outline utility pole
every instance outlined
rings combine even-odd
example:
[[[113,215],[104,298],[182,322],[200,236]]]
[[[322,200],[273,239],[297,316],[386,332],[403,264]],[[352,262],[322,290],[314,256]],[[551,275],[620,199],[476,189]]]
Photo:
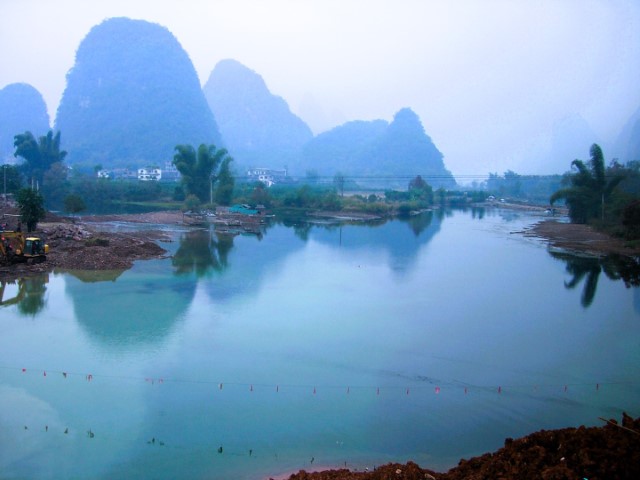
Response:
[[[7,163],[3,164],[4,182],[4,201],[6,207],[8,204],[7,198],[6,177],[6,171]]]

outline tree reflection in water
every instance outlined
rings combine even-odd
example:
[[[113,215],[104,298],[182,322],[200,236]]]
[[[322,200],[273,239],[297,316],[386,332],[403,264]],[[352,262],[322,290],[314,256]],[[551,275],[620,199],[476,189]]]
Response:
[[[229,234],[220,234],[216,233],[215,237],[210,230],[198,230],[185,233],[180,240],[180,246],[172,259],[172,264],[177,275],[183,275],[195,272],[198,277],[202,277],[212,271],[221,272],[227,268],[228,262],[228,255],[233,246],[233,235]]]
[[[431,225],[433,218],[433,211],[427,211],[417,215],[412,216],[405,220],[408,223],[409,227],[416,237],[418,237]]]
[[[2,281],[0,284],[0,306],[4,306],[17,305],[18,311],[23,315],[34,316],[42,310],[46,304],[45,295],[47,289],[45,285],[49,279],[48,275],[32,276],[23,278],[10,282]],[[17,284],[17,293],[13,296],[9,298],[5,298],[5,293],[6,287],[11,284]]]
[[[581,303],[584,308],[589,307],[595,298],[599,276],[603,271],[610,280],[622,280],[627,288],[640,286],[640,259],[618,255],[611,255],[604,257],[582,256],[560,251],[549,251],[551,256],[566,263],[566,271],[572,276],[571,280],[565,282],[565,287],[572,290],[584,280],[584,284],[581,297]]]

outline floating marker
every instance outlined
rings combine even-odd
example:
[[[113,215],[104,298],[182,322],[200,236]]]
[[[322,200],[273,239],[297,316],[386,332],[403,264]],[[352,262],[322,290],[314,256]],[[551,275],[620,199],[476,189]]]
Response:
[[[441,387],[437,386],[435,388],[435,393],[438,394],[440,393],[440,388]]]
[[[26,372],[26,368],[22,368],[22,372],[25,373]]]

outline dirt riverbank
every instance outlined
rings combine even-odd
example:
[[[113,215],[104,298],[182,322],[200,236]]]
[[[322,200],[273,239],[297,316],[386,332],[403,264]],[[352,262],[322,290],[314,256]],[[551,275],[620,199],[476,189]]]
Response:
[[[136,219],[122,218],[127,216],[121,216],[110,219],[104,217],[74,220],[49,214],[38,226],[37,231],[29,235],[42,237],[49,246],[46,262],[31,265],[20,263],[8,265],[0,263],[0,280],[10,281],[26,276],[62,270],[85,270],[89,271],[106,270],[125,270],[130,268],[135,261],[162,257],[167,253],[159,244],[170,239],[159,229],[142,232],[112,232],[97,228],[96,222],[123,221],[133,221],[169,224],[175,220],[177,216],[167,213],[162,215],[148,217],[136,216]],[[9,228],[14,230],[17,226],[10,223]],[[162,222],[155,222],[159,218]]]
[[[555,220],[545,220],[538,223],[524,232],[524,236],[536,237],[547,241],[550,246],[557,248],[599,256],[614,254],[626,256],[640,256],[640,243],[633,244],[597,231],[588,225],[566,223]]]
[[[585,427],[540,431],[519,439],[506,439],[504,447],[495,452],[459,462],[457,466],[442,474],[419,466],[411,461],[405,464],[387,464],[367,473],[341,469],[310,473],[303,470],[286,478],[290,480],[477,480],[485,479],[612,480],[640,478],[640,418],[635,420],[624,414],[620,425],[615,419],[603,420],[603,427]]]

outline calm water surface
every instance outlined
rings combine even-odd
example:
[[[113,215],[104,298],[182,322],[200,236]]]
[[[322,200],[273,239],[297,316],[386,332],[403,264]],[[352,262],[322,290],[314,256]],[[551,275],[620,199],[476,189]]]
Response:
[[[391,461],[414,460],[423,466],[443,471],[465,458],[501,447],[505,438],[521,436],[540,429],[602,424],[598,417],[620,418],[623,411],[640,416],[640,291],[618,279],[614,268],[594,260],[549,252],[544,244],[517,233],[537,219],[508,212],[466,211],[441,215],[428,213],[408,221],[393,220],[378,226],[274,225],[261,236],[219,237],[208,231],[172,231],[171,258],[141,262],[127,272],[67,272],[5,285],[0,313],[0,479],[137,478],[259,479],[293,470],[322,466],[370,467]]]

